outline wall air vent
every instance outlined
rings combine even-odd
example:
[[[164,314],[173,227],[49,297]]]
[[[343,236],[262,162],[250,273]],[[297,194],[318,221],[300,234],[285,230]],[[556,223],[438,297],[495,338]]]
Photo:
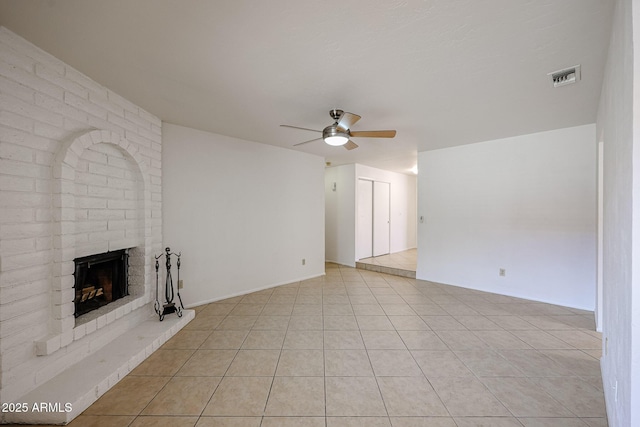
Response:
[[[548,74],[551,78],[554,87],[558,87],[578,82],[581,78],[581,68],[580,64],[575,66],[571,67],[549,73]]]

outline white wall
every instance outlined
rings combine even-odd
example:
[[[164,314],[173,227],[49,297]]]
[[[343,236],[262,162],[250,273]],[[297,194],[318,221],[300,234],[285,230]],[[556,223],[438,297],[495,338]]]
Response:
[[[593,310],[595,301],[596,221],[596,152],[595,125],[577,127],[419,153],[419,216],[424,215],[424,223],[419,224],[417,278],[551,303]],[[504,277],[498,276],[501,268],[507,270]]]
[[[638,141],[640,133],[640,119],[633,109],[640,109],[640,95],[637,83],[640,79],[640,56],[633,42],[634,36],[639,34],[640,14],[638,0],[618,0],[616,6],[611,39],[597,119],[597,135],[604,145],[603,280],[603,335],[605,351],[601,360],[605,398],[610,427],[640,425],[640,343],[638,339],[640,327],[640,297],[639,292],[640,262],[638,255],[640,242],[638,213],[640,209],[640,145]]]
[[[191,306],[263,288],[292,282],[324,274],[324,197],[323,193],[324,159],[320,157],[164,123],[163,128],[163,226],[164,244],[183,254],[181,273],[185,286],[181,293],[185,305]],[[304,257],[307,265],[301,265]]]
[[[325,229],[326,233],[325,242],[325,257],[327,262],[333,262],[343,265],[355,267],[356,237],[355,233],[356,225],[356,189],[355,166],[352,164],[328,168],[325,171]],[[335,191],[332,189],[335,182]]]
[[[358,164],[351,164],[327,168],[325,176],[326,224],[326,260],[344,265],[355,267],[356,255],[356,222],[357,218],[356,203],[357,180],[361,178],[368,179],[390,183],[391,198],[390,229],[390,249],[392,253],[414,248],[416,247],[416,190],[417,182],[415,176],[392,172]],[[332,191],[334,181],[336,185],[336,192]]]

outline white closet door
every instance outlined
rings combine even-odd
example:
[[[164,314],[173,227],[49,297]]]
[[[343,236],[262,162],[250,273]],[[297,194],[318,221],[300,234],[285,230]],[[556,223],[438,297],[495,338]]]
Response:
[[[357,192],[357,259],[369,258],[373,256],[373,181],[360,179],[359,178]]]
[[[390,184],[376,181],[373,185],[373,256],[385,255],[390,253]]]

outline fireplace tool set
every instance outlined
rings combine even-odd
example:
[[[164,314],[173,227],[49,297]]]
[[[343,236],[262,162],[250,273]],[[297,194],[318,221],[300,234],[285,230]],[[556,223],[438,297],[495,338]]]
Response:
[[[171,255],[175,255],[177,258],[176,267],[177,265],[177,279],[180,284],[180,265],[181,253],[172,253],[169,247],[167,247],[164,254],[161,254],[155,257],[156,261],[155,265],[156,273],[156,298],[154,306],[156,312],[159,316],[159,320],[162,321],[167,314],[176,313],[178,317],[182,317],[182,310],[184,308],[178,288],[177,295],[180,304],[178,306],[174,301],[174,296],[175,296],[171,271]],[[165,299],[165,303],[161,306],[158,298],[159,266],[159,259],[165,255],[166,264]]]

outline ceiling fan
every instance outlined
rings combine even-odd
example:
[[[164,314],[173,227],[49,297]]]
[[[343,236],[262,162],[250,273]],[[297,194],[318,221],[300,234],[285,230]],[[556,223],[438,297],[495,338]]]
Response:
[[[333,109],[329,113],[334,120],[334,124],[326,127],[321,131],[313,129],[287,125],[279,125],[283,127],[305,130],[322,133],[322,137],[295,144],[297,146],[322,139],[329,145],[336,146],[343,146],[348,150],[352,150],[359,146],[349,139],[355,137],[393,138],[396,134],[396,130],[359,131],[352,131],[351,128],[361,117],[357,115],[337,109]]]

